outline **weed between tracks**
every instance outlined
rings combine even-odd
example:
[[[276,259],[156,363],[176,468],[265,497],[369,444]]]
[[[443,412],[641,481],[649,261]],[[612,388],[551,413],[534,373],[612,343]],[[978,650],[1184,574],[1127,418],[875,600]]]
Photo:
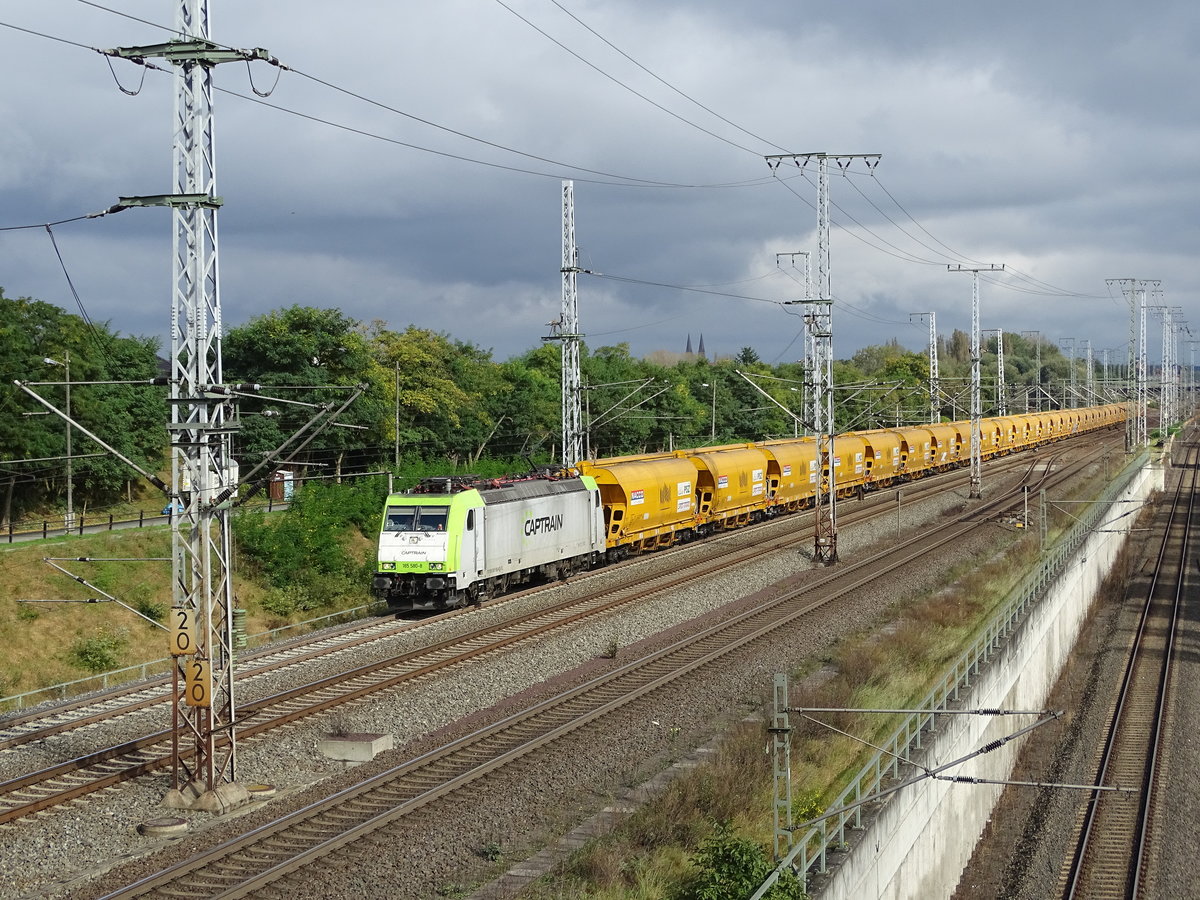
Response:
[[[688,900],[707,896],[716,861],[768,873],[772,839],[772,763],[764,724],[742,722],[726,733],[713,760],[674,780],[657,798],[644,805],[611,832],[592,841],[527,895],[542,900],[582,896],[596,900]],[[943,590],[901,598],[892,608],[890,621],[845,638],[822,659],[798,662],[808,670],[792,674],[791,706],[861,709],[906,708],[919,701],[1039,555],[1037,535],[1006,535],[987,564],[965,563],[946,574]],[[902,717],[839,711],[810,718],[792,714],[792,772],[794,821],[800,823],[821,812],[873,752],[861,742],[881,743]],[[771,698],[764,694],[759,712],[764,723],[772,718]],[[800,897],[798,889],[778,892],[777,897]],[[859,737],[860,741],[834,732],[824,724]]]

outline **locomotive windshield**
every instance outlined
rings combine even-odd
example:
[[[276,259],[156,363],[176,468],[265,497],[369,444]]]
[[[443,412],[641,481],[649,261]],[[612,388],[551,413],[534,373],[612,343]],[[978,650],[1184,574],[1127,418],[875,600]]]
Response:
[[[448,507],[416,506],[392,506],[388,507],[383,530],[389,532],[433,532],[446,530]]]

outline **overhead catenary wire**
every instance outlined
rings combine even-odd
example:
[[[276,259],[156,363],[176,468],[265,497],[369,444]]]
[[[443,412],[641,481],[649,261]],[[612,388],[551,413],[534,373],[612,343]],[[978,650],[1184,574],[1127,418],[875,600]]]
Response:
[[[756,156],[761,156],[761,153],[722,136],[674,112],[621,81],[567,46],[501,0],[493,0],[499,5],[544,37],[587,66],[620,87],[673,118],[700,131],[705,134],[733,147]]]
[[[863,232],[885,246],[878,246],[859,233],[834,220],[832,224],[869,247],[901,261],[940,267],[945,262],[934,259],[928,259],[907,251],[887,240],[846,211],[842,206],[834,202],[833,206]],[[1036,287],[1022,287],[1011,280],[985,276],[982,280],[1009,291],[1042,296],[1053,296],[1080,299],[1105,299],[1102,295],[1091,294],[1059,288],[1037,279],[1009,266],[1005,270],[1006,274],[1011,270],[1017,280],[1024,281]],[[847,179],[859,194],[889,222],[905,235],[927,250],[945,258],[971,260],[966,256],[958,253],[933,237],[937,243],[946,248],[953,256],[948,255],[915,237],[881,209],[854,184],[850,177],[859,173],[846,172]],[[787,184],[788,190],[815,211],[815,206]],[[899,208],[903,209],[890,192],[884,191]],[[873,182],[880,184],[873,171],[869,176]],[[802,173],[802,177],[811,184],[807,176]],[[929,235],[928,230],[922,227],[922,231]],[[904,210],[905,214],[912,218],[911,214]]]
[[[978,261],[948,246],[929,231],[903,206],[887,188],[880,177],[873,171],[870,175],[870,182],[878,187],[899,210],[919,229],[938,245],[946,250],[944,254],[908,233],[908,231],[897,223],[864,194],[853,181],[855,177],[862,177],[855,173],[847,173],[850,184],[876,209],[899,230],[921,245],[955,262],[963,262],[979,265]],[[1005,271],[1006,275],[1011,274],[1020,280],[1045,290],[1023,289],[1007,281],[985,276],[982,280],[1013,291],[1052,296],[1074,297],[1080,299],[1104,299],[1101,295],[1092,294],[1060,288],[1029,275],[1007,264]]]
[[[758,186],[768,183],[771,177],[707,184],[681,182],[627,176],[617,172],[577,167],[570,163],[524,151],[515,147],[481,138],[464,131],[448,127],[375,100],[364,94],[346,89],[336,84],[301,71],[288,68],[290,72],[356,99],[431,128],[438,129],[458,139],[478,142],[498,152],[516,154],[548,166],[562,166],[578,172],[593,174],[595,178],[579,178],[580,181],[613,186],[682,189],[733,188]],[[338,128],[369,138],[454,160],[538,177],[560,179],[570,176],[558,171],[544,171],[535,166],[525,167],[508,165],[498,162],[435,149],[411,142],[398,140],[365,130],[343,125],[331,120],[309,115],[276,103],[264,103],[261,97],[255,98],[236,91],[218,89],[224,93],[271,107],[286,114],[298,116],[328,127]],[[640,62],[555,0],[549,0],[552,4],[607,46],[651,77],[694,105],[728,125],[758,140],[777,148],[779,146],[743,128],[669,83]],[[908,253],[899,246],[888,241],[849,214],[842,207],[834,205],[839,212],[847,216],[860,233],[836,223],[868,246],[902,260],[920,264],[940,266],[940,262],[924,258],[922,254]],[[521,19],[552,41],[626,90],[631,92],[668,114],[695,127],[715,138],[742,150],[750,149],[720,136],[658,104],[586,60],[563,42],[551,36],[506,4],[496,0],[504,9]],[[1035,286],[1023,288],[1010,280],[994,282],[1007,290],[1036,295],[1087,298],[1094,296],[1076,292],[1062,291],[1013,269],[1013,279]],[[859,189],[860,194],[891,224],[927,251],[939,256],[946,256],[944,252],[922,239],[917,237],[886,213]],[[175,29],[87,0],[77,0],[84,5],[176,34]],[[880,188],[917,227],[933,241],[951,253],[956,252],[935,237],[910,214],[881,183]],[[15,26],[10,26],[22,31],[84,49],[97,49],[80,43]],[[857,309],[845,301],[841,301],[852,313],[865,320],[891,324],[904,324],[881,318],[873,318],[869,312]],[[877,246],[863,235],[880,242],[884,247]],[[251,87],[256,93],[260,93],[252,82]],[[651,285],[660,282],[646,282]]]
[[[579,269],[580,273],[603,279],[626,283],[665,288],[676,290],[693,292],[728,298],[745,300],[782,306],[782,301],[772,299],[712,290],[706,288],[653,281],[609,274],[587,269]]]
[[[770,179],[765,177],[722,183],[686,183],[624,175],[593,169],[528,152],[458,130],[405,111],[291,66],[279,64],[279,68],[352,98],[448,134],[533,161],[593,175],[605,180],[596,183],[667,188],[707,188],[751,186],[768,183]],[[439,156],[499,169],[560,180],[570,177],[583,181],[588,181],[562,172],[546,172],[495,163],[395,139],[272,103],[265,102],[265,95],[251,85],[258,98],[225,89],[215,88],[219,92],[253,102],[327,126]],[[85,5],[175,34],[176,30],[87,0],[77,0]],[[20,30],[106,55],[107,51],[80,43],[9,25]],[[142,60],[129,60],[157,71],[168,71]],[[215,46],[236,50],[230,45],[212,42]],[[677,118],[681,118],[660,106],[663,111]],[[720,140],[726,139],[700,128]],[[756,155],[760,154],[743,147],[738,147]]]
[[[461,138],[533,161],[561,167],[570,171],[550,172],[489,161],[447,151],[439,150],[351,126],[227,89],[215,88],[218,92],[259,104],[296,117],[365,137],[446,158],[500,170],[558,180],[571,179],[576,181],[614,186],[684,189],[705,189],[751,187],[769,183],[769,177],[759,177],[735,181],[711,183],[688,183],[638,177],[589,168],[522,151],[435,123],[342,88],[292,68],[294,74],[383,109]],[[581,172],[600,177],[592,178],[580,178],[575,172]]]
[[[549,0],[557,7],[593,35],[640,69],[668,88],[706,112],[739,131],[773,148],[784,152],[785,148],[737,124],[681,90],[655,73],[618,47],[586,23],[556,0]]]
[[[45,229],[50,238],[54,251],[81,316],[95,345],[102,355],[108,362],[112,362],[109,346],[105,343],[90,317],[77,290],[50,226],[46,224]]]

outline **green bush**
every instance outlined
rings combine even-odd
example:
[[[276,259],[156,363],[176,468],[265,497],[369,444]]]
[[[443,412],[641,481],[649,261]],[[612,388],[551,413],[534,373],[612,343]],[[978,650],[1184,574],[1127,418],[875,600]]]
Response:
[[[317,483],[300,487],[287,510],[268,515],[261,511],[235,516],[233,530],[241,555],[258,567],[270,587],[295,594],[289,602],[278,596],[276,606],[291,604],[295,611],[324,606],[333,598],[365,594],[373,561],[348,552],[347,546],[354,533],[372,538],[378,529],[380,511],[383,507],[384,489],[377,480],[364,480],[338,485]]]
[[[128,642],[125,635],[106,628],[94,635],[78,637],[67,653],[67,661],[73,666],[95,674],[112,670],[118,667],[120,662],[120,653]]]
[[[136,611],[147,618],[157,622],[161,622],[166,614],[168,608],[166,603],[156,601],[148,597],[144,597],[137,599],[131,604]]]
[[[729,829],[721,828],[710,838],[704,842],[690,860],[696,870],[677,894],[677,900],[742,900],[753,893],[774,869],[762,846],[753,840],[738,836]],[[790,871],[786,871],[764,896],[769,900],[803,900],[804,894],[796,877]]]

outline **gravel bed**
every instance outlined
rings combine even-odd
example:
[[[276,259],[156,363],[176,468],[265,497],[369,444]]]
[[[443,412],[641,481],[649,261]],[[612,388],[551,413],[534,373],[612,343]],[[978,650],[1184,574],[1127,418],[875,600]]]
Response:
[[[1023,748],[1012,778],[1019,780],[1091,785],[1095,778],[1099,754],[1149,583],[1143,566],[1131,580],[1124,597],[1099,597],[1069,661],[1056,683],[1047,706],[1068,712],[1056,726],[1035,730]],[[1031,900],[1060,895],[1059,876],[1073,847],[1073,834],[1089,793],[1063,789],[1006,788],[952,900],[991,900],[996,897]],[[1200,676],[1200,656],[1188,650],[1200,644],[1200,606],[1193,597],[1184,605],[1176,655],[1167,712],[1169,717],[1160,771],[1167,782],[1159,792],[1154,822],[1170,836],[1157,844],[1158,855],[1150,860],[1145,897],[1182,898],[1200,896],[1200,871],[1190,850],[1200,846],[1200,783],[1195,764],[1200,748],[1200,708],[1190,690]],[[1135,536],[1131,551],[1134,560],[1150,560],[1157,551],[1158,534]]]
[[[97,897],[246,827],[273,819],[293,808],[471,730],[519,702],[553,693],[679,637],[682,629],[698,629],[700,616],[734,614],[740,599],[780,581],[812,571],[807,552],[786,551],[661,599],[594,619],[579,628],[526,643],[480,661],[368,699],[267,737],[239,742],[239,779],[247,783],[269,783],[280,789],[276,798],[223,817],[161,808],[168,776],[155,776],[94,796],[74,806],[1,828],[0,897]],[[714,667],[704,679],[689,679],[605,721],[605,737],[569,736],[550,768],[498,778],[463,799],[441,828],[410,835],[404,824],[366,843],[355,862],[321,871],[319,885],[309,876],[280,888],[280,897],[433,897],[482,880],[529,853],[609,801],[625,785],[638,782],[711,738],[725,724],[760,711],[775,672],[788,670],[847,635],[886,619],[889,607],[898,600],[936,589],[944,571],[963,561],[988,555],[1006,534],[998,527],[945,553],[943,560],[889,582],[886,592],[873,586]],[[392,733],[398,749],[354,770],[320,756],[315,746],[325,732],[339,730]],[[399,643],[369,651],[383,656],[405,641],[424,643],[473,629],[521,604],[540,605],[582,588],[572,583],[510,602],[506,610],[488,607],[396,639]],[[903,506],[901,528],[932,527],[965,506],[965,489]],[[839,553],[849,557],[895,539],[896,521],[884,519],[871,525],[839,529]],[[192,825],[188,836],[172,840],[141,837],[135,826],[163,816],[180,816]],[[634,563],[645,571],[670,564],[661,554]],[[489,863],[480,851],[492,845],[501,847],[504,859]],[[95,874],[133,859],[132,863],[107,878]],[[712,552],[700,542],[679,552],[704,554]],[[619,648],[617,660],[603,658],[614,640]],[[94,746],[98,730],[75,739]],[[304,669],[304,681],[317,676],[317,665]],[[617,578],[615,570],[590,577]],[[161,850],[153,859],[134,859]]]

